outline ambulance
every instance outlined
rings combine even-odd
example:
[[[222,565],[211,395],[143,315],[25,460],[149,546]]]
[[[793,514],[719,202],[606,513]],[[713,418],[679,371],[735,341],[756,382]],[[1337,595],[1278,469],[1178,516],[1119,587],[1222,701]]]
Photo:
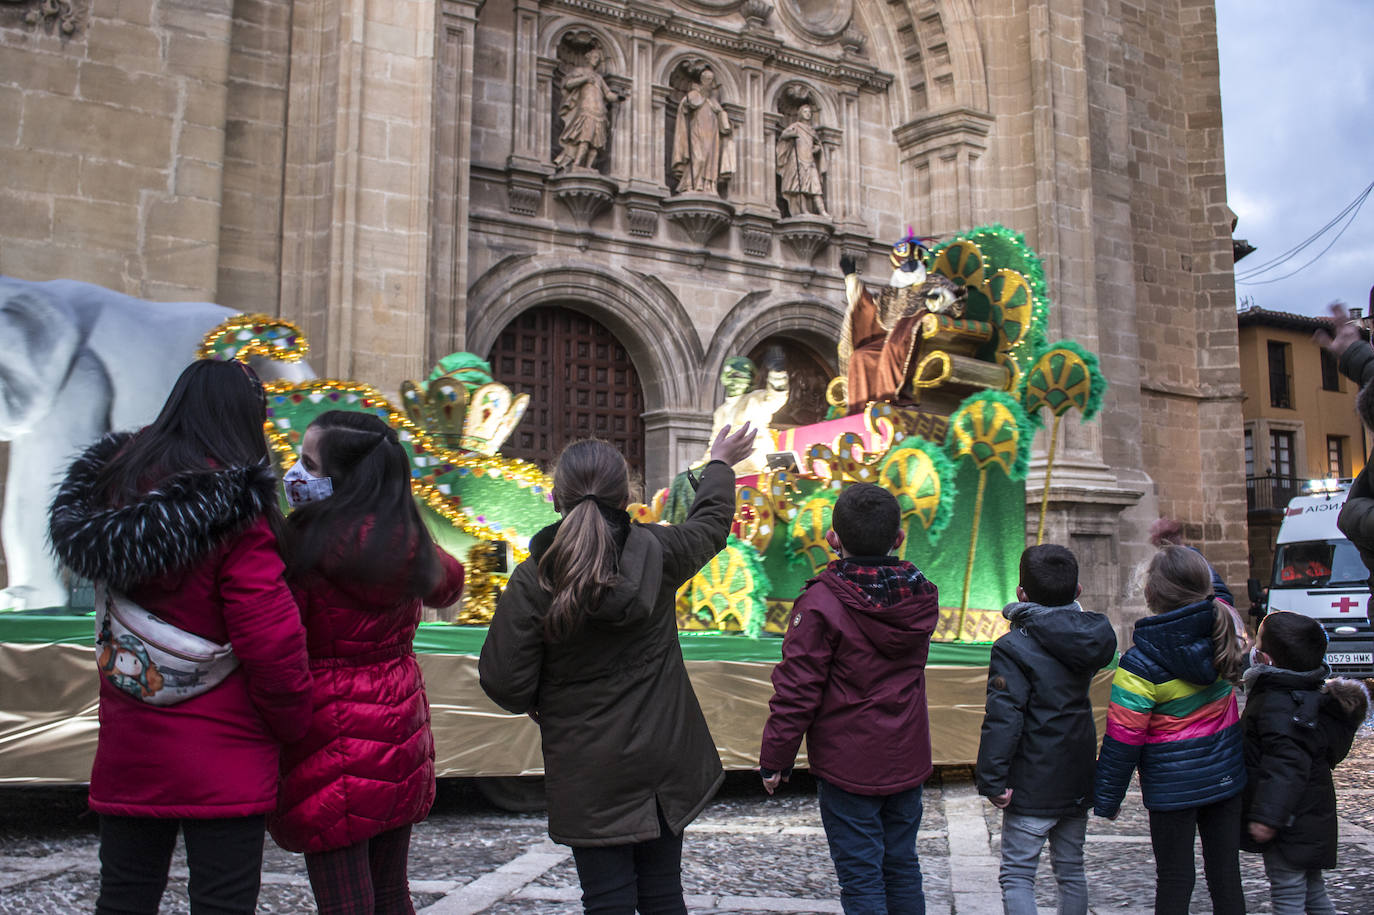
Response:
[[[1348,493],[1349,481],[1313,480],[1306,485],[1304,494],[1290,500],[1278,532],[1273,570],[1268,589],[1266,612],[1294,611],[1320,621],[1329,638],[1326,661],[1336,675],[1374,678],[1374,636],[1365,609],[1370,596],[1368,573],[1357,548],[1337,529],[1337,519]]]

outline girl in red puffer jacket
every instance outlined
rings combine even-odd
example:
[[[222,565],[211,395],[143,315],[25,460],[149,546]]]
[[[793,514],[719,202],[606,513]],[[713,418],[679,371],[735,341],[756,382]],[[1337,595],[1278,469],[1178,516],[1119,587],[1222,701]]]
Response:
[[[423,603],[441,607],[456,602],[463,587],[463,566],[433,543],[411,494],[409,460],[394,431],[372,414],[329,410],[310,424],[302,440],[300,461],[284,477],[288,501],[295,509],[288,519],[288,578],[304,619],[313,683],[313,717],[308,735],[284,749],[277,811],[268,824],[275,841],[286,850],[305,852],[308,873],[321,915],[337,912],[411,913],[406,866],[411,826],[426,817],[435,795],[434,745],[422,675],[412,647]]]

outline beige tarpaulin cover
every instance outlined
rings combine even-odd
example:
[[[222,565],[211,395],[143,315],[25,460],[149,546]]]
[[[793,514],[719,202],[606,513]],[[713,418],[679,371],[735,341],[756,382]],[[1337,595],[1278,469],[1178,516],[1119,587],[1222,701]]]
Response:
[[[0,784],[78,783],[88,781],[97,730],[97,682],[92,648],[72,645],[0,643]],[[419,654],[433,716],[439,776],[511,776],[543,773],[538,727],[528,717],[509,715],[492,704],[477,685],[477,658],[469,655]],[[755,766],[771,688],[772,663],[718,660],[688,660],[686,664],[726,769],[747,769]],[[975,760],[984,706],[986,667],[937,666],[926,669],[934,756],[937,765],[971,764]],[[1101,734],[1112,671],[1101,671],[1094,680],[1093,698]]]

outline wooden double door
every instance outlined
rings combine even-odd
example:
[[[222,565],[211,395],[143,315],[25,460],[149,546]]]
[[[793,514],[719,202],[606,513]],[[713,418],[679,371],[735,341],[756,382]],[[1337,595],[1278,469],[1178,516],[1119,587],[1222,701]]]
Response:
[[[571,308],[552,306],[531,309],[521,314],[503,330],[488,356],[495,379],[518,393],[530,393],[530,408],[501,452],[551,470],[560,451],[568,442],[593,436],[609,442],[622,452],[633,474],[644,477],[644,398],[637,372],[626,351],[610,330],[595,320]]]

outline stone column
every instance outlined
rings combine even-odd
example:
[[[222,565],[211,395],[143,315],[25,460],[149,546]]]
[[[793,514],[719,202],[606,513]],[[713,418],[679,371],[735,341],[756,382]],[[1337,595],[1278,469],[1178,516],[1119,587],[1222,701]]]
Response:
[[[865,231],[862,215],[862,193],[860,168],[862,129],[860,118],[860,99],[857,91],[847,91],[840,94],[841,118],[840,128],[842,135],[842,151],[830,161],[830,184],[832,199],[827,200],[827,206],[845,229],[856,231],[861,234]]]
[[[700,459],[708,446],[712,422],[712,414],[690,410],[666,408],[643,413],[645,428],[645,471],[646,499],[659,489],[669,485],[675,475]]]
[[[753,60],[746,60],[741,65],[745,93],[740,102],[743,108],[742,127],[737,138],[737,147],[742,158],[738,193],[733,195],[742,205],[742,212],[762,214],[771,210],[768,188],[773,175],[773,156],[765,133],[764,118],[764,91],[765,75],[761,65]]]
[[[547,78],[547,74],[540,74],[538,52],[539,0],[514,0],[515,12],[515,29],[513,55],[514,99],[512,117],[514,160],[523,160],[530,164],[543,164],[549,147],[539,145],[539,84],[541,75]]]
[[[366,379],[387,391],[423,371],[428,340],[426,303],[430,263],[431,153],[436,15],[435,0],[404,0],[373,6],[364,0],[301,0],[294,13],[283,238],[282,315],[301,319],[314,346],[314,368],[329,376]]]
[[[993,117],[987,113],[965,108],[954,108],[931,113],[897,128],[894,134],[899,146],[904,186],[910,187],[915,212],[928,214],[926,227],[914,226],[919,233],[928,232],[939,235],[952,234],[974,224],[971,191],[974,180],[974,166],[985,151]]]
[[[1035,212],[1034,245],[1042,257],[1053,307],[1047,332],[1049,342],[1070,338],[1100,355],[1110,384],[1108,397],[1136,403],[1134,409],[1115,406],[1110,398],[1096,421],[1085,424],[1076,410],[1062,420],[1051,485],[1045,541],[1066,544],[1080,555],[1085,595],[1119,608],[1135,605],[1127,571],[1142,559],[1144,516],[1154,514],[1153,482],[1144,471],[1140,449],[1138,350],[1134,349],[1133,284],[1129,262],[1117,253],[1132,243],[1114,235],[1130,235],[1130,188],[1094,166],[1093,142],[1102,142],[1098,155],[1124,156],[1124,149],[1109,150],[1125,109],[1093,113],[1089,106],[1107,101],[1105,69],[1090,102],[1084,4],[1059,0],[1032,0],[1027,11],[1030,53],[1031,135],[1034,150]],[[1044,485],[1050,424],[1038,434],[1027,484],[1027,536],[1035,538]],[[1137,443],[1133,458],[1107,465],[1103,435]],[[1113,316],[1110,340],[1103,339],[1099,308],[1109,301]],[[1124,275],[1098,277],[1098,249],[1113,249],[1105,261],[1107,271]],[[1113,617],[1124,630],[1125,617]]]
[[[427,307],[429,330],[425,361],[431,366],[447,354],[466,349],[466,296],[469,283],[467,250],[472,111],[474,34],[482,0],[442,0],[436,44],[433,150],[433,211],[429,268],[430,286]]]

